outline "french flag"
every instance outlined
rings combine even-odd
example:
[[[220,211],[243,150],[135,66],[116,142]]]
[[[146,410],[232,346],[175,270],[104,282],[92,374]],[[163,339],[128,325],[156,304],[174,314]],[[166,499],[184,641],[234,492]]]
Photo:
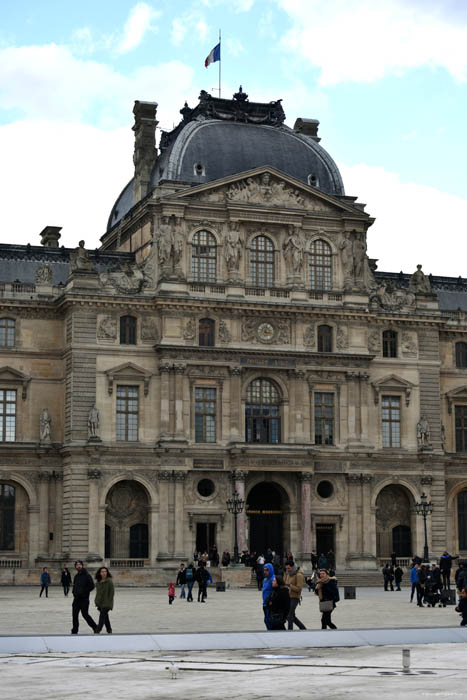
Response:
[[[211,51],[209,55],[206,57],[205,61],[205,65],[206,69],[211,63],[218,61],[220,61],[220,41]]]

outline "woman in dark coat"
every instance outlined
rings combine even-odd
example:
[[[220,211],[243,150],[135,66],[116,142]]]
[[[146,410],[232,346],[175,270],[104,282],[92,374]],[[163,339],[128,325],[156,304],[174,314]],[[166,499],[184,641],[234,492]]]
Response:
[[[285,624],[289,612],[290,602],[289,590],[281,576],[277,576],[273,579],[272,586],[273,588],[271,593],[267,600],[267,606],[269,610],[270,630],[285,630]]]
[[[69,591],[72,581],[71,575],[68,568],[64,567],[62,571],[61,578],[61,583],[63,587],[65,597],[66,596],[68,596]]]
[[[329,576],[329,572],[325,569],[321,569],[319,572],[319,578],[315,588],[315,594],[319,596],[320,610],[322,614],[321,621],[322,629],[326,629],[327,626],[331,629],[337,629],[336,625],[331,620],[331,616],[339,597],[336,578]],[[324,610],[324,608],[329,608],[328,610]]]
[[[94,632],[99,634],[105,624],[107,633],[111,634],[112,630],[109,618],[109,612],[113,609],[114,597],[114,587],[111,575],[107,567],[101,567],[96,574],[96,589],[95,604],[100,613],[98,624]]]

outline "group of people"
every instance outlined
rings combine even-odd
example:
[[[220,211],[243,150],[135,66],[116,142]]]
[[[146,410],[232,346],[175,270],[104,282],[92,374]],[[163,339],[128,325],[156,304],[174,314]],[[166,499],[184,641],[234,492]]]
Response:
[[[72,634],[78,634],[80,613],[95,634],[99,634],[104,627],[108,634],[113,633],[108,613],[113,609],[114,601],[114,586],[109,569],[105,566],[99,568],[95,575],[95,583],[85,567],[83,561],[78,560],[74,563],[76,572],[73,581],[69,569],[65,567],[62,571],[61,580],[65,596],[68,596],[71,585],[73,598],[72,609]],[[48,588],[51,583],[51,577],[46,566],[44,567],[40,576],[41,588],[39,596],[41,598],[44,591],[48,598]],[[96,608],[99,612],[99,619],[97,624],[89,613],[90,595],[94,588],[96,592],[95,599]]]
[[[212,577],[207,566],[207,562],[203,559],[198,559],[198,568],[191,562],[187,567],[181,562],[177,575],[175,585],[180,585],[180,598],[185,599],[189,602],[193,602],[193,598],[192,591],[196,581],[198,584],[198,602],[205,603],[207,596],[207,585],[212,582]],[[172,595],[171,590],[174,584],[170,582],[169,587],[169,604],[172,604],[175,597],[175,588]]]

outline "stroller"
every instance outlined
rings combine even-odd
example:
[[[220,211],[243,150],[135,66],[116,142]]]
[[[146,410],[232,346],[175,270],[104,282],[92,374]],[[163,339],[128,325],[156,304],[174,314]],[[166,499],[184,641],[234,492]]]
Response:
[[[425,585],[424,602],[430,607],[434,607],[440,603],[441,597],[438,589],[436,585],[433,581],[428,580]]]

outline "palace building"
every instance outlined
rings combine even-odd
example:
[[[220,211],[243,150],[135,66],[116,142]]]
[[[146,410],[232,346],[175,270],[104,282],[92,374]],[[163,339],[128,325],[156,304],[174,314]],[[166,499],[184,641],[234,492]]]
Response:
[[[41,245],[0,244],[0,582],[36,580],[38,567],[58,568],[80,558],[96,565],[104,560],[130,582],[166,582],[164,571],[192,558],[194,549],[234,550],[234,519],[225,502],[235,490],[246,505],[236,520],[239,550],[289,552],[306,565],[312,552],[334,550],[339,570],[375,570],[394,550],[401,561],[424,550],[423,520],[413,509],[425,493],[434,508],[427,520],[429,552],[467,553],[467,279],[425,276],[420,265],[413,274],[380,272],[366,253],[366,236],[373,219],[356,197],[347,195],[336,164],[319,143],[317,119],[297,119],[293,128],[286,125],[281,100],[256,104],[240,89],[231,100],[214,98],[202,90],[197,107],[183,106],[181,123],[156,144],[157,103],[135,102],[134,177],[117,198],[99,249],[90,252],[82,240],[73,250],[59,246],[60,228],[49,226],[41,232]]]

